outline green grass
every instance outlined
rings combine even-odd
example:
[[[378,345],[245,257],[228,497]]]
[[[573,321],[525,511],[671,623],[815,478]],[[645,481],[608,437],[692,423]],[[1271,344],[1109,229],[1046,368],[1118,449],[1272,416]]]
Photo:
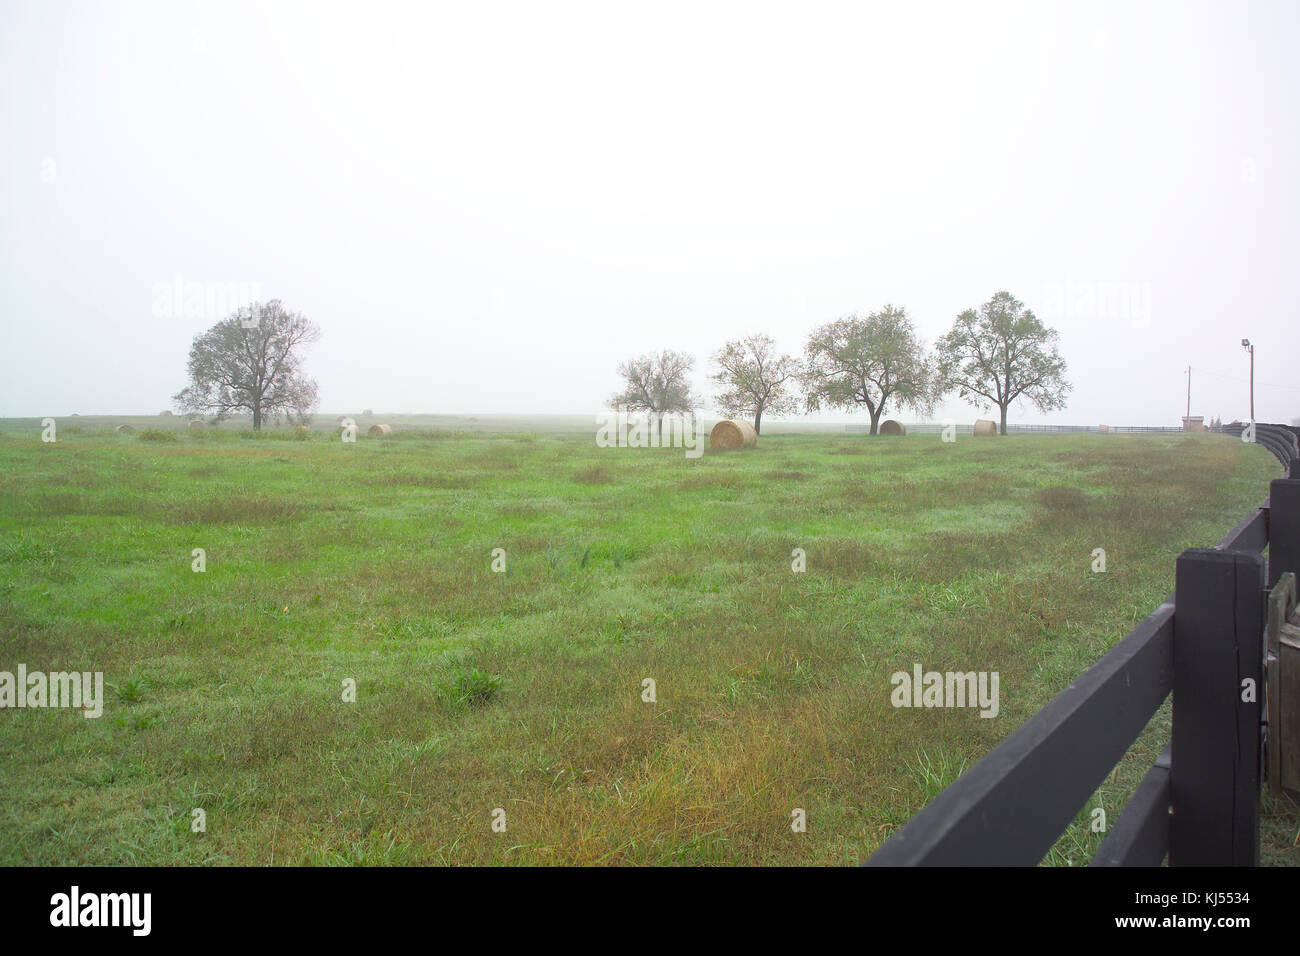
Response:
[[[40,443],[38,421],[0,433],[0,669],[104,671],[104,718],[50,710],[0,711],[0,864],[854,863],[1102,655],[1172,589],[1174,558],[1184,547],[1210,545],[1263,498],[1277,464],[1262,449],[1212,436],[1017,436],[990,440],[782,434],[765,436],[757,450],[688,460],[680,450],[597,449],[592,439],[427,427],[344,445],[325,428],[299,438],[282,429],[252,440],[231,429],[180,431],[176,441],[61,420],[57,443]],[[891,707],[889,674],[917,662],[927,669],[999,671],[1001,713]],[[1162,743],[1161,716],[1090,803],[1106,808],[1110,822]],[[1295,808],[1278,808],[1265,825],[1265,858],[1294,863]],[[1096,844],[1085,810],[1048,862],[1082,863]],[[807,833],[790,832],[793,808],[807,810]],[[1089,571],[1095,547],[1107,549],[1107,573]],[[206,810],[206,833],[189,830],[193,808]],[[791,573],[793,549],[807,552],[807,573]],[[642,702],[642,679],[655,680],[657,703]],[[206,551],[206,572],[191,571],[193,548]],[[506,572],[491,571],[495,548],[505,549]],[[495,808],[506,811],[506,833],[492,831]]]

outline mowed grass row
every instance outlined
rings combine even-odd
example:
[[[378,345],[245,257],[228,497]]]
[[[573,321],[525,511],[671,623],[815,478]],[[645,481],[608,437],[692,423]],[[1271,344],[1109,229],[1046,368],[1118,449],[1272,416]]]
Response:
[[[34,430],[0,435],[0,669],[100,670],[115,688],[99,721],[66,711],[0,711],[0,863],[610,863],[855,864],[939,790],[1095,661],[1171,590],[1175,557],[1184,547],[1210,545],[1262,498],[1278,466],[1264,450],[1214,436],[1021,436],[944,444],[936,437],[768,436],[755,451],[688,460],[681,450],[598,449],[590,439],[426,433],[346,444],[318,433],[302,441],[204,432],[163,441],[85,430],[44,445]],[[893,709],[889,674],[924,669],[1000,672],[1001,711]],[[1114,815],[1156,746],[1147,739],[1092,801]],[[1051,862],[1080,862],[1097,842],[1082,814]],[[1295,818],[1282,813],[1266,832],[1266,853],[1285,859]],[[791,832],[793,808],[807,810],[807,833]],[[207,832],[191,833],[192,809],[206,810]],[[1097,547],[1107,550],[1107,573],[1089,570]],[[791,572],[793,549],[806,551],[807,572]],[[192,549],[206,550],[207,571],[192,572]],[[657,703],[642,702],[643,679],[655,680]],[[495,548],[505,549],[506,573],[491,571]],[[505,810],[506,832],[492,830],[494,808]],[[341,699],[346,679],[356,680],[357,701]]]

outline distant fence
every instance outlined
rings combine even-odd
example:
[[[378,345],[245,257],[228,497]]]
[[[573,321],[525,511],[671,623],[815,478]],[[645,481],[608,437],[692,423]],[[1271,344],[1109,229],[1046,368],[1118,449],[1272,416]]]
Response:
[[[1170,865],[1256,865],[1259,858],[1259,800],[1266,730],[1262,710],[1267,592],[1286,571],[1300,572],[1300,435],[1293,427],[1259,424],[1254,437],[1283,463],[1288,477],[1271,481],[1269,497],[1211,549],[1188,549],[1176,561],[1175,592],[1092,667],[927,805],[864,862],[870,866],[956,865],[1037,865],[1131,746],[1168,695],[1173,694],[1171,740],[1148,771],[1091,860],[1092,866],[1158,866],[1167,856]],[[1243,681],[1254,681],[1255,695],[1244,702]]]
[[[1024,424],[1018,425],[1008,424],[1007,429],[1009,433],[1103,433],[1103,426],[1032,424]],[[1105,433],[1136,434],[1181,432],[1185,430],[1180,426],[1105,426]]]
[[[1257,424],[1254,440],[1265,447],[1283,462],[1284,467],[1298,456],[1297,449],[1300,445],[1300,427],[1265,424]],[[1248,426],[1239,422],[1233,422],[1218,429],[1221,433],[1240,438]]]
[[[1008,433],[1043,434],[1068,433],[1102,433],[1102,426],[1092,425],[1016,424],[1007,424]],[[1104,431],[1114,434],[1137,434],[1183,432],[1183,428],[1179,426],[1108,426]],[[925,422],[923,423],[906,423],[906,431],[911,434],[938,434],[946,427],[943,423]],[[870,424],[855,422],[845,424],[845,431],[849,433],[866,433],[870,431]],[[974,430],[971,423],[957,424],[958,433],[969,434]]]

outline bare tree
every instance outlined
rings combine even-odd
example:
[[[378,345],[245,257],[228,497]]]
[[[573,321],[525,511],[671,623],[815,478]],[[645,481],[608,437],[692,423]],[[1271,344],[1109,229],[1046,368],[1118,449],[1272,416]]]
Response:
[[[199,336],[193,341],[187,367],[191,384],[172,398],[180,409],[191,414],[213,414],[218,421],[240,410],[251,414],[254,430],[260,430],[265,420],[279,415],[307,422],[317,403],[317,383],[303,374],[301,366],[304,350],[319,338],[319,328],[300,313],[287,312],[278,299],[240,309]]]
[[[610,398],[610,405],[615,408],[649,412],[657,416],[667,413],[692,411],[697,403],[697,397],[692,393],[688,377],[694,366],[695,359],[683,353],[667,350],[655,355],[647,355],[621,363],[618,370],[625,383],[623,390]]]
[[[712,357],[719,370],[711,376],[713,381],[726,389],[715,395],[715,402],[726,417],[752,416],[755,432],[761,434],[761,421],[765,412],[774,415],[795,414],[798,410],[798,400],[791,390],[802,369],[800,361],[788,355],[776,356],[773,339],[760,334],[729,342]]]
[[[940,377],[945,389],[955,389],[961,398],[978,407],[990,403],[1000,409],[1000,432],[1006,435],[1008,406],[1019,399],[1028,400],[1041,411],[1064,408],[1071,385],[1064,377],[1066,365],[1057,348],[1059,332],[1042,324],[1024,304],[1006,291],[999,291],[978,310],[968,309],[958,316],[951,330],[935,343],[940,359]]]
[[[803,377],[808,411],[816,411],[824,405],[849,409],[865,406],[870,417],[870,434],[877,434],[880,418],[891,400],[922,413],[930,412],[936,401],[935,377],[922,345],[904,308],[888,305],[864,318],[853,315],[835,321],[814,330],[805,348],[806,363]]]

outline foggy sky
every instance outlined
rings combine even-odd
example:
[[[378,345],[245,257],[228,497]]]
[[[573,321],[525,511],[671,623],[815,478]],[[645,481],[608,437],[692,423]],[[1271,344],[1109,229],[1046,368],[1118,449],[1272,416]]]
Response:
[[[1,3],[0,30],[0,416],[150,413],[171,406],[193,337],[222,316],[160,315],[159,290],[175,282],[247,288],[310,316],[324,333],[308,359],[325,411],[595,413],[616,389],[619,360],[668,347],[697,356],[696,388],[710,394],[708,357],[728,339],[763,331],[795,355],[815,325],[892,304],[907,307],[928,344],[962,311],[1007,288],[1058,330],[1074,389],[1067,409],[1045,417],[1013,408],[1011,421],[1176,425],[1186,403],[1185,367],[1194,366],[1192,414],[1247,417],[1245,335],[1256,343],[1256,418],[1272,422],[1300,416],[1295,275],[1300,256],[1298,187],[1300,5],[1292,3],[623,4]],[[953,398],[935,414],[970,421],[977,412]]]

